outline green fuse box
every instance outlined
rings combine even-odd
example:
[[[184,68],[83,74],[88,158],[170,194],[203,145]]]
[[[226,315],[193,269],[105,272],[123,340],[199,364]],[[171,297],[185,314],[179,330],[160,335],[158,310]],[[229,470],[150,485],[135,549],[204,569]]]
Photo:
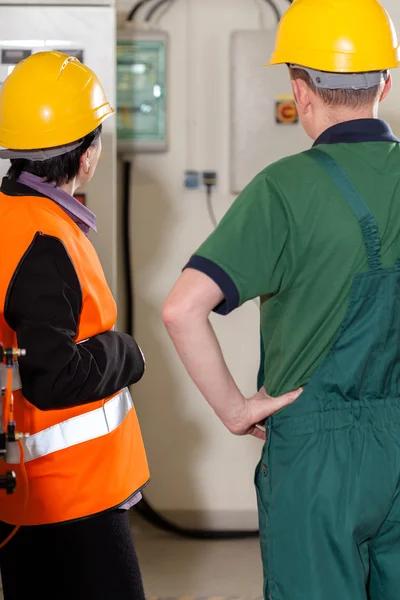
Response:
[[[165,32],[141,32],[122,30],[118,32],[117,51],[117,129],[118,151],[123,153],[136,152],[163,152],[167,150],[166,72],[168,38]]]

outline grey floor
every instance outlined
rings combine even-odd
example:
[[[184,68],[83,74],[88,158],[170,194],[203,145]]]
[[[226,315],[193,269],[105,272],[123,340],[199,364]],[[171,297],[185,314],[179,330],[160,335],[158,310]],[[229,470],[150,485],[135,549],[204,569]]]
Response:
[[[262,571],[258,540],[232,541],[195,541],[172,537],[135,520],[131,526],[143,574],[146,596],[148,600],[163,599],[190,600],[194,599],[221,600],[229,599],[252,600],[262,599]],[[0,600],[4,599],[0,590]]]
[[[257,539],[238,541],[194,541],[172,537],[164,533],[139,524],[133,524],[133,533],[142,569],[147,598],[210,598],[214,599],[237,598],[245,600],[254,600],[262,597],[262,570],[260,556],[259,543]]]

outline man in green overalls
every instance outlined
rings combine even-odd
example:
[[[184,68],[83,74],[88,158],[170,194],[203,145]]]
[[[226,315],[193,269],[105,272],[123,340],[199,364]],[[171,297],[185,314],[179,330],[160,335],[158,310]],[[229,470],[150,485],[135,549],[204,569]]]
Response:
[[[281,22],[271,64],[288,64],[300,120],[315,144],[312,149],[269,166],[251,182],[230,209],[218,227],[193,256],[164,305],[163,318],[188,373],[221,420],[234,434],[264,436],[258,424],[266,423],[266,442],[256,475],[266,598],[276,600],[400,600],[400,144],[386,123],[377,118],[379,102],[389,93],[391,84],[389,69],[399,66],[399,47],[390,18],[376,0],[295,0]],[[261,323],[264,357],[263,388],[251,399],[243,398],[228,369],[208,318],[212,310],[225,315],[256,296],[261,298]]]

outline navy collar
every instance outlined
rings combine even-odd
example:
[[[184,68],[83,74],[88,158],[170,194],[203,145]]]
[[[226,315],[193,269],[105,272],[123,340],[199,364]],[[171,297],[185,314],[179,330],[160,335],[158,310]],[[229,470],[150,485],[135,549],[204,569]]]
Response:
[[[385,121],[371,118],[369,119],[361,119],[344,122],[333,126],[324,131],[318,138],[313,145],[314,146],[325,144],[352,143],[369,142],[385,142],[400,143],[399,139],[395,137],[390,127]]]

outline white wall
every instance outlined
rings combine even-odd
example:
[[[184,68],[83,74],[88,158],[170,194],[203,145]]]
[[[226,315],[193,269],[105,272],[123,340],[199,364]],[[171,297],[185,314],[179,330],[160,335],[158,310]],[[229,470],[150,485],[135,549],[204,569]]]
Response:
[[[255,496],[253,488],[253,473],[262,445],[256,440],[234,438],[224,430],[185,373],[162,326],[160,315],[162,303],[190,255],[211,231],[203,192],[186,192],[182,182],[185,169],[215,169],[220,179],[214,201],[217,214],[220,218],[234,201],[229,192],[229,39],[232,30],[260,27],[259,8],[262,4],[266,27],[275,27],[274,17],[265,2],[252,0],[176,0],[175,4],[162,20],[161,27],[169,32],[171,39],[168,82],[170,151],[163,155],[138,156],[135,162],[132,195],[132,225],[136,304],[136,337],[143,346],[148,362],[147,376],[136,389],[135,398],[147,446],[153,480],[145,494],[157,508],[165,510],[224,511],[232,519],[225,524],[233,526],[248,525],[248,517],[255,524]],[[213,321],[228,363],[243,393],[249,395],[254,394],[259,357],[258,312],[256,304],[250,303],[229,317],[214,317]],[[400,77],[384,112],[396,125],[395,129],[400,136]],[[386,5],[400,28],[400,3],[396,0],[387,0]],[[131,8],[127,0],[120,0],[120,12]],[[276,0],[283,11],[288,6],[284,0]],[[187,52],[192,60],[188,81]],[[186,143],[189,128],[191,144]],[[242,511],[242,521],[236,520]]]
[[[400,137],[400,69],[392,70],[393,81],[394,83],[392,91],[390,95],[381,106],[381,117],[385,119],[389,122],[397,136]],[[397,0],[383,0],[383,4],[390,14],[394,22],[400,41],[400,2]]]

